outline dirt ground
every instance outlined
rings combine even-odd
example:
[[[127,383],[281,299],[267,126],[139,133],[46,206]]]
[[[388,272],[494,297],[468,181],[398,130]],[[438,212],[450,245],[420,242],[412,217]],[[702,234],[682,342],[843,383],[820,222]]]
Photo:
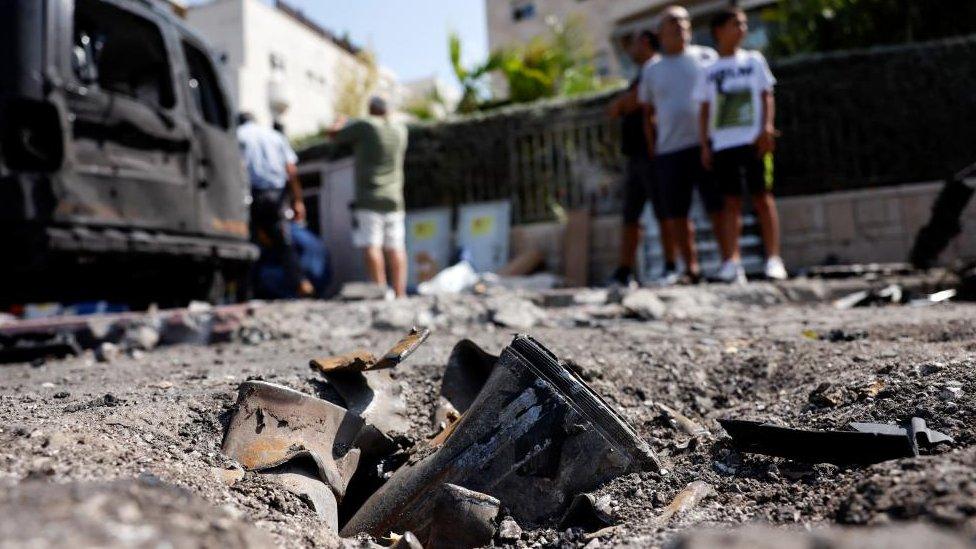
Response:
[[[708,530],[736,531],[721,538],[727,544],[780,546],[808,547],[770,541],[777,535],[811,536],[806,532],[851,527],[901,546],[976,545],[976,304],[948,303],[930,307],[891,306],[836,310],[823,298],[843,292],[839,285],[797,283],[780,286],[754,284],[741,288],[703,286],[658,292],[666,308],[662,319],[640,320],[628,315],[618,303],[535,308],[512,294],[419,298],[398,302],[305,302],[259,305],[233,342],[202,347],[170,346],[100,362],[93,355],[0,366],[0,546],[119,545],[169,545],[330,547],[359,546],[366,541],[343,541],[322,526],[313,511],[300,499],[259,474],[244,472],[220,452],[222,433],[242,380],[262,379],[316,395],[322,379],[308,367],[309,359],[365,347],[383,351],[414,323],[432,326],[432,338],[393,374],[402,386],[412,427],[405,435],[417,443],[436,433],[431,421],[443,369],[454,343],[468,337],[495,354],[511,341],[514,331],[529,333],[579,369],[592,386],[627,418],[667,463],[665,473],[631,473],[602,487],[620,526],[596,538],[549,528],[526,530],[516,545],[523,547],[653,547],[673,543],[709,547]],[[809,465],[735,451],[716,420],[728,417],[765,420],[795,427],[843,429],[850,421],[896,422],[916,416],[956,439],[918,456],[870,466]],[[706,481],[714,490],[699,506],[660,529],[653,519],[691,481]],[[674,426],[657,404],[672,407],[708,429],[710,436],[697,440]],[[516,329],[489,321],[498,308],[514,302],[531,327]]]

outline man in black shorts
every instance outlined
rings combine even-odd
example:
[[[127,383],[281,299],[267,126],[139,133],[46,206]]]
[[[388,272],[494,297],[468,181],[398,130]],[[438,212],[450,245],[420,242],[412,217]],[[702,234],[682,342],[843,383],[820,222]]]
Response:
[[[655,161],[658,178],[661,215],[671,230],[685,265],[687,278],[696,283],[701,277],[695,244],[695,231],[689,216],[693,190],[697,186],[705,209],[709,213],[722,256],[727,257],[723,228],[723,200],[714,183],[701,165],[698,131],[698,107],[692,98],[692,92],[704,69],[718,57],[714,50],[690,44],[691,34],[690,16],[687,9],[674,5],[662,12],[658,36],[661,46],[661,53],[645,65],[638,91],[639,100],[647,109],[647,124],[656,128]]]
[[[631,39],[629,54],[638,67],[638,73],[627,90],[610,105],[610,117],[621,119],[621,150],[626,159],[626,172],[624,181],[623,218],[619,263],[610,282],[626,286],[636,282],[636,254],[640,239],[640,220],[646,201],[650,201],[660,228],[660,237],[666,263],[666,270],[674,271],[675,251],[674,243],[659,210],[661,201],[655,194],[658,188],[655,182],[656,177],[644,122],[644,110],[637,100],[637,91],[640,80],[640,68],[654,57],[657,48],[656,37],[649,31],[643,31]]]

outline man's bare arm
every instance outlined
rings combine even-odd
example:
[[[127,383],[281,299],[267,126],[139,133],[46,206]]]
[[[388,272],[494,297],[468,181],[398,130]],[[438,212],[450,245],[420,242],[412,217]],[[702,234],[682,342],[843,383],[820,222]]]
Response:
[[[629,115],[639,111],[643,108],[638,100],[638,96],[636,87],[625,91],[616,99],[611,104],[609,113],[611,118],[615,118]]]
[[[756,141],[757,153],[761,156],[774,151],[775,147],[775,139],[778,133],[775,127],[775,101],[774,94],[769,90],[764,90],[761,97],[763,109],[762,118],[762,125],[759,136]]]
[[[292,198],[292,208],[295,214],[295,221],[301,222],[306,218],[306,212],[303,197],[303,193],[300,180],[298,176],[297,166],[289,162],[286,166],[286,170],[288,177],[288,184]]]
[[[652,104],[644,104],[642,107],[644,111],[644,132],[647,143],[648,151],[649,156],[653,158],[655,154],[656,136],[656,129],[655,110]]]
[[[701,159],[703,167],[707,170],[712,170],[712,156],[711,145],[709,140],[710,118],[710,102],[702,102],[700,107],[699,120],[699,134],[701,149]]]

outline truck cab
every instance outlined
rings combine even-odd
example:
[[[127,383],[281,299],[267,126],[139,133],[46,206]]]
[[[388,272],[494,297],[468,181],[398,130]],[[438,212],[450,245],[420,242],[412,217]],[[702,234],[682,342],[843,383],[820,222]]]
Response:
[[[97,299],[164,303],[225,296],[242,282],[258,251],[248,240],[249,189],[236,141],[235,111],[208,45],[165,8],[150,0],[0,0],[0,230],[5,267],[0,268],[0,304]]]

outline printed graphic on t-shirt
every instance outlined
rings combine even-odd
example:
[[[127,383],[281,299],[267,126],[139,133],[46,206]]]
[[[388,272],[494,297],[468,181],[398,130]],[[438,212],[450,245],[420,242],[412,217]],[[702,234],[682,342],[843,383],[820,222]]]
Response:
[[[751,127],[756,119],[753,107],[752,91],[748,88],[733,90],[719,90],[717,97],[716,128],[720,129],[736,127]]]

